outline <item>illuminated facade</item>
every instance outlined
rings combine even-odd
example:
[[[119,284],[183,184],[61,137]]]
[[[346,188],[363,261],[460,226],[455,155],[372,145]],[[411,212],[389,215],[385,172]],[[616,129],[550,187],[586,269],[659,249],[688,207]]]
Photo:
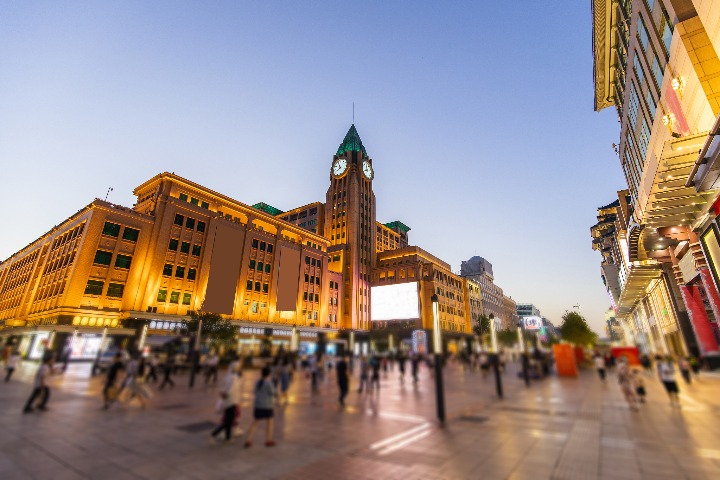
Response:
[[[323,331],[331,336],[342,330],[366,331],[381,325],[371,323],[371,286],[416,281],[420,284],[420,317],[414,324],[419,328],[432,328],[431,295],[436,292],[440,299],[441,326],[447,332],[470,335],[473,321],[484,311],[482,283],[455,275],[448,264],[419,248],[407,245],[409,227],[401,222],[377,223],[372,163],[353,124],[330,162],[330,183],[325,200],[284,211],[262,201],[251,206],[171,173],[158,174],[133,190],[137,201],[131,209],[97,199],[0,264],[0,324],[2,335],[27,333],[40,326],[64,338],[77,332],[98,334],[105,329],[112,338],[155,334],[178,329],[194,309],[218,313],[239,323],[241,333],[257,334],[269,327],[278,335],[286,335],[296,325],[304,336]],[[499,313],[509,305],[500,298]]]
[[[596,0],[593,5],[593,43],[595,86],[595,110],[615,105],[621,125],[618,153],[627,184],[632,208],[627,223],[617,230],[617,243],[622,254],[618,269],[619,296],[605,268],[606,280],[617,307],[616,317],[637,341],[652,351],[695,354],[706,357],[710,363],[720,364],[719,332],[720,304],[716,276],[708,259],[717,244],[716,209],[719,185],[712,181],[712,146],[720,112],[720,90],[717,85],[717,74],[720,70],[720,34],[718,27],[720,3],[685,0],[659,0],[607,2]],[[602,236],[594,226],[594,243]]]
[[[460,275],[465,278],[472,280],[478,284],[480,289],[483,313],[487,316],[493,315],[494,318],[499,320],[501,329],[515,329],[518,319],[515,302],[509,297],[504,294],[502,288],[495,284],[493,275],[492,264],[484,258],[477,256],[473,256],[469,260],[461,262],[461,270]]]

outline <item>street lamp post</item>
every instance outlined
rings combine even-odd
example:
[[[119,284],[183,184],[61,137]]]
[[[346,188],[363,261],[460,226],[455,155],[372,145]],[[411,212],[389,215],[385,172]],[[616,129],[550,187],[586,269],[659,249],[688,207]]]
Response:
[[[191,370],[189,382],[189,386],[191,389],[194,385],[196,370],[198,370],[199,365],[200,353],[200,341],[202,329],[202,325],[203,321],[201,316],[198,325],[198,330],[196,334],[194,346],[194,354],[193,363],[191,367]]]
[[[529,359],[526,350],[526,345],[524,337],[524,324],[522,318],[518,324],[518,335],[520,340],[521,352],[521,362],[522,368],[523,378],[527,387],[531,386],[530,385],[529,372]]]
[[[438,306],[439,300],[438,295],[434,294],[431,296],[433,319],[433,341],[434,359],[435,373],[436,395],[437,416],[441,426],[444,426],[445,420],[445,412],[444,393],[443,380],[442,357],[442,343],[440,327],[439,312]]]

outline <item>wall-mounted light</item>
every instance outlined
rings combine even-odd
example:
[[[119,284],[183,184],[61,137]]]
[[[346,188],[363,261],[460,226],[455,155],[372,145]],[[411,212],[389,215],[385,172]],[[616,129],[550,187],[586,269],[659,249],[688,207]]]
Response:
[[[667,126],[671,126],[673,125],[675,121],[675,117],[673,113],[668,113],[662,117],[662,121],[663,125]]]
[[[684,88],[685,84],[684,78],[680,76],[676,77],[674,77],[671,82],[672,89],[677,92],[681,92]]]

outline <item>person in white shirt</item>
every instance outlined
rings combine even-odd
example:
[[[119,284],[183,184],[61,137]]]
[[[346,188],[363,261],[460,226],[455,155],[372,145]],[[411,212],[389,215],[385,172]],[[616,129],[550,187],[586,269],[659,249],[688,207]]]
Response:
[[[51,355],[46,355],[35,376],[34,387],[32,392],[24,408],[23,413],[30,413],[34,411],[33,405],[36,399],[40,396],[41,398],[40,403],[37,408],[40,410],[46,410],[46,406],[50,393],[48,385],[48,378],[52,371],[53,359]]]
[[[221,387],[219,393],[218,408],[223,414],[221,423],[211,434],[209,439],[211,444],[215,444],[216,440],[216,436],[224,430],[225,432],[225,442],[232,442],[232,430],[236,419],[239,415],[240,395],[240,382],[239,377],[241,373],[239,362],[235,361],[231,363],[225,376],[221,383]]]
[[[658,364],[658,370],[661,380],[670,399],[671,406],[676,407],[680,407],[679,398],[679,390],[675,375],[675,368],[673,362],[672,357],[668,356]]]
[[[606,378],[606,363],[604,358],[600,353],[596,353],[594,357],[594,364],[599,376],[601,381],[605,382]]]
[[[14,372],[20,361],[21,357],[20,353],[14,348],[9,355],[6,361],[6,372],[5,383],[9,382]]]

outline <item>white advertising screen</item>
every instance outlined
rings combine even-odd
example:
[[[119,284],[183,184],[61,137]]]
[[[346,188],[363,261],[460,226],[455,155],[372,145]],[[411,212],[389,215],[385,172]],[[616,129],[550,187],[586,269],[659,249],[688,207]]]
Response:
[[[526,330],[539,330],[543,325],[542,318],[538,316],[526,316],[521,318],[523,322]]]
[[[371,320],[376,321],[414,319],[420,318],[418,285],[417,281],[399,284],[371,287]]]

